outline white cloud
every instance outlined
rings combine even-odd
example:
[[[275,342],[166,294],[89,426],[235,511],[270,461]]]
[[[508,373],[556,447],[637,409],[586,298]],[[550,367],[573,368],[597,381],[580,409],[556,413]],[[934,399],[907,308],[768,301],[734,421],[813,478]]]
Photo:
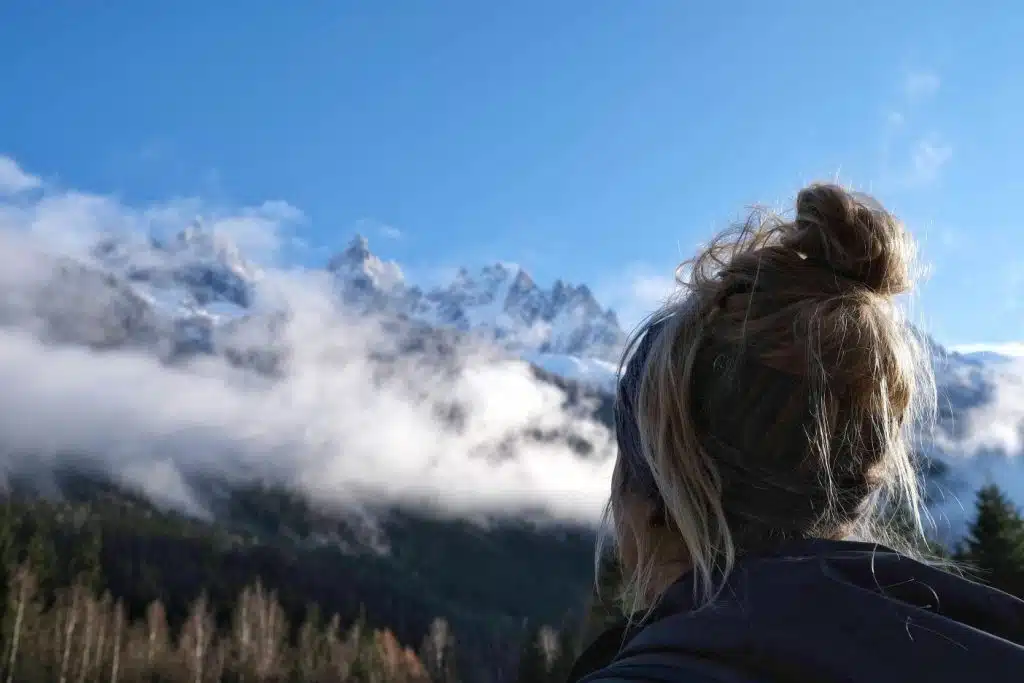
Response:
[[[30,190],[38,188],[42,185],[41,179],[25,172],[13,159],[0,154],[0,196],[7,195],[15,195]]]
[[[207,227],[211,230],[224,234],[250,259],[255,258],[262,261],[272,261],[283,248],[284,232],[293,226],[304,222],[305,216],[299,209],[281,200],[266,201],[258,206],[244,208],[238,212],[213,214]]]
[[[1009,358],[1002,363],[988,363],[981,366],[956,362],[940,372],[940,385],[946,389],[956,408],[955,418],[937,432],[928,452],[952,466],[948,482],[942,487],[935,511],[939,518],[940,530],[954,535],[962,529],[963,521],[973,516],[974,494],[981,485],[994,481],[1016,501],[1024,500],[1024,463],[1019,459],[1024,453],[1024,359]]]
[[[889,125],[893,127],[898,127],[902,125],[905,121],[905,115],[898,111],[888,111],[886,119]]]
[[[953,351],[964,354],[979,353],[990,353],[1010,357],[1024,357],[1024,342],[1006,342],[1004,343],[974,343],[958,345],[951,347]]]
[[[383,237],[394,240],[401,239],[403,235],[402,231],[391,225],[381,225],[379,232]]]
[[[952,146],[933,135],[922,135],[920,121],[923,102],[935,95],[941,84],[939,76],[932,71],[920,70],[907,73],[903,79],[901,96],[887,108],[882,133],[882,172],[889,181],[899,186],[921,186],[933,183],[952,158]]]
[[[907,99],[914,100],[922,99],[932,96],[939,90],[941,83],[939,76],[933,72],[929,71],[915,71],[907,74],[904,80],[903,88],[904,94]]]
[[[354,323],[321,330],[319,321],[305,320],[303,333],[335,333],[342,343],[329,344],[321,337],[299,352],[289,377],[279,383],[257,382],[212,364],[190,369],[171,370],[147,356],[46,347],[25,334],[0,332],[0,375],[6,387],[22,387],[5,395],[0,423],[7,447],[16,452],[32,452],[35,466],[42,462],[39,453],[89,452],[115,475],[164,498],[169,471],[183,493],[188,475],[209,474],[237,481],[256,476],[303,489],[320,499],[339,504],[386,500],[439,501],[450,511],[544,509],[573,518],[594,519],[607,489],[608,462],[586,462],[560,444],[520,444],[513,457],[497,461],[490,457],[504,438],[529,425],[557,430],[568,418],[560,409],[562,392],[534,381],[524,362],[472,364],[451,380],[413,367],[403,368],[402,381],[377,387],[372,365],[364,360],[373,346],[369,331]],[[469,407],[466,428],[461,432],[443,425],[432,411],[433,400],[443,396]],[[172,501],[190,509],[198,502],[178,492]],[[598,442],[605,437],[596,426],[586,429]],[[148,473],[162,467],[160,480],[153,482]]]
[[[398,240],[403,238],[404,234],[399,228],[390,224],[371,218],[361,218],[355,222],[355,228],[356,232],[364,236],[369,237],[376,235],[389,240]]]
[[[626,268],[619,274],[610,278],[596,289],[596,296],[603,304],[615,310],[624,329],[630,331],[647,316],[659,308],[677,290],[674,274],[657,273],[651,266],[636,264]]]
[[[943,144],[927,139],[921,139],[914,147],[911,154],[911,169],[910,182],[918,184],[925,184],[935,181],[952,156],[952,149],[949,145]]]
[[[456,348],[455,359],[441,366],[419,356],[403,356],[388,364],[375,359],[396,344],[373,319],[352,318],[339,311],[323,273],[266,266],[258,288],[267,300],[285,302],[292,313],[278,341],[288,353],[285,376],[273,381],[209,360],[171,367],[145,351],[95,351],[40,342],[39,330],[45,327],[34,306],[43,301],[64,320],[100,320],[105,300],[88,295],[55,297],[43,291],[53,274],[49,253],[79,255],[102,232],[142,233],[182,227],[199,214],[205,225],[228,230],[271,248],[278,230],[302,216],[284,202],[232,210],[192,200],[132,208],[110,198],[82,193],[47,194],[27,204],[0,204],[0,386],[20,388],[0,394],[0,471],[51,468],[77,453],[165,501],[198,512],[203,507],[189,486],[190,475],[202,473],[233,479],[264,478],[306,490],[314,497],[342,505],[364,501],[428,501],[454,513],[542,508],[560,517],[595,520],[607,494],[613,448],[610,432],[577,409],[565,408],[563,392],[534,378],[527,363],[468,345]],[[526,437],[529,430],[575,433],[595,445],[595,456],[583,459],[560,440],[544,443]],[[453,403],[460,405],[465,419],[459,424],[439,418],[440,408]],[[511,458],[495,458],[502,446],[511,447]]]

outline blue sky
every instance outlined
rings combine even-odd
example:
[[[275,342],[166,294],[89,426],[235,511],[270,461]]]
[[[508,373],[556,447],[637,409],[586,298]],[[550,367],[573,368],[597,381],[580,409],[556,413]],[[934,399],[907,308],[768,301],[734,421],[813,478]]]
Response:
[[[301,236],[316,247],[305,257],[313,263],[363,229],[377,251],[416,272],[501,259],[521,263],[543,283],[558,277],[590,284],[618,307],[643,306],[682,256],[753,202],[784,203],[808,180],[835,178],[873,192],[903,217],[924,243],[924,256],[934,269],[918,305],[929,329],[946,344],[1024,341],[1024,246],[1016,207],[1024,189],[1020,112],[1024,106],[1024,14],[1016,3],[890,2],[686,2],[682,0],[518,2],[392,0],[388,2],[113,2],[98,4],[54,0],[0,5],[0,153],[49,181],[142,203],[186,196],[242,205],[284,199],[306,215]]]

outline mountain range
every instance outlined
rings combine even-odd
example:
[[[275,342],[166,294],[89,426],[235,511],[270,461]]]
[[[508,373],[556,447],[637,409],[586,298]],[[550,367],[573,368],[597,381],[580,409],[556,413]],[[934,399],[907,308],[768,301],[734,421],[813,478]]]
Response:
[[[345,249],[328,260],[322,268],[339,300],[349,311],[410,321],[435,330],[454,330],[509,350],[554,373],[606,386],[614,375],[616,359],[626,337],[614,311],[601,307],[589,287],[556,280],[549,288],[540,287],[524,269],[499,263],[473,270],[459,269],[451,280],[428,290],[407,282],[399,264],[375,256],[364,236],[356,235]],[[230,241],[195,224],[168,240],[110,237],[100,240],[91,253],[99,270],[116,275],[149,303],[150,308],[173,326],[176,350],[213,350],[216,335],[251,314],[258,303],[262,271],[244,259]]]

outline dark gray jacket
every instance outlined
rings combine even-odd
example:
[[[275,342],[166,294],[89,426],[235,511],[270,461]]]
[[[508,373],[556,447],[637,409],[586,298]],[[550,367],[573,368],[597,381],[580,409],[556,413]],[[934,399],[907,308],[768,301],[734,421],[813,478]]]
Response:
[[[635,628],[615,627],[599,636],[578,659],[570,679],[573,683],[908,683],[921,680],[930,683],[1004,683],[1024,681],[1024,602],[1004,593],[904,557],[882,546],[854,542],[817,540],[787,543],[774,551],[741,558],[720,597],[709,607],[693,611],[691,577],[685,576],[672,586],[647,621]]]

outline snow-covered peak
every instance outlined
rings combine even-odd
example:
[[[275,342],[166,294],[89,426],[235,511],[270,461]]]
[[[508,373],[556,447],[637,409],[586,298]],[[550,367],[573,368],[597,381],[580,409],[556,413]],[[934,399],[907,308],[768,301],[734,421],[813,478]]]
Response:
[[[405,284],[404,274],[398,264],[392,261],[384,261],[370,251],[368,241],[363,235],[356,235],[344,250],[330,259],[326,268],[337,277],[342,279],[341,287],[350,286],[362,291],[373,290],[382,293],[398,294]]]
[[[186,312],[193,315],[198,309],[229,306],[239,309],[249,308],[254,295],[253,286],[259,275],[259,270],[247,260],[229,235],[208,229],[197,220],[169,239],[143,238],[139,236],[106,235],[92,249],[92,256],[100,265],[117,275],[135,283],[144,297],[169,312]]]
[[[155,242],[155,247],[182,262],[192,263],[199,262],[228,271],[240,277],[250,279],[256,276],[256,269],[243,256],[240,249],[231,237],[221,232],[205,228],[200,220],[196,220],[179,232],[171,239],[165,242]]]
[[[476,272],[471,272],[465,268],[461,268],[447,285],[440,285],[426,294],[429,300],[440,303],[445,310],[459,315],[449,315],[447,322],[455,323],[462,319],[469,327],[497,324],[504,314],[508,292],[514,279],[514,272],[501,263],[484,267]],[[446,320],[443,314],[441,320]]]
[[[625,336],[613,312],[601,308],[589,288],[584,285],[574,286],[559,280],[549,289],[541,288],[526,271],[519,267],[497,262],[472,272],[464,268],[459,270],[449,283],[429,291],[419,312],[426,320],[463,329],[488,332],[507,346],[523,351],[590,356],[607,359],[616,356]]]
[[[376,258],[369,249],[369,243],[367,238],[362,235],[356,235],[350,242],[346,248],[331,259],[328,264],[328,269],[334,271],[340,269],[360,267],[370,260]]]
[[[432,326],[447,327],[488,337],[515,351],[591,356],[608,359],[616,357],[625,339],[614,312],[602,308],[586,285],[575,286],[559,280],[549,290],[539,286],[525,270],[514,264],[498,262],[476,269],[460,268],[445,282],[424,291],[407,283],[397,262],[383,260],[374,254],[365,236],[356,235],[345,250],[330,259],[326,267],[333,275],[342,300],[364,311],[397,313]]]

